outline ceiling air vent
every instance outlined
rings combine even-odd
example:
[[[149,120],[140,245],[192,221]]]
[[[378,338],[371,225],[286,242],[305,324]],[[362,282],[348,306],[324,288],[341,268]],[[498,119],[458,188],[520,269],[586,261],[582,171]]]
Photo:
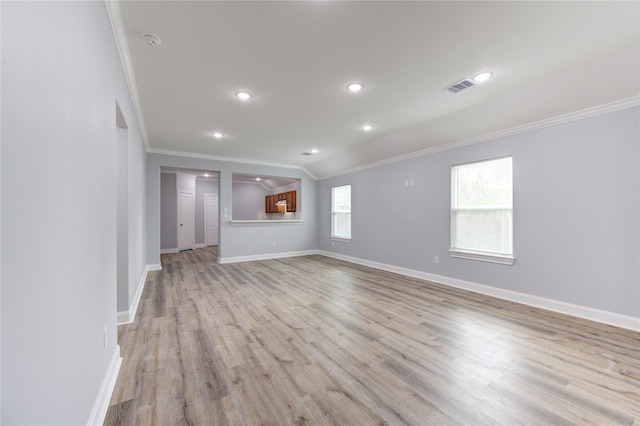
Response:
[[[476,85],[472,80],[468,79],[464,79],[444,89],[445,90],[451,93],[457,93],[468,88],[473,86]]]

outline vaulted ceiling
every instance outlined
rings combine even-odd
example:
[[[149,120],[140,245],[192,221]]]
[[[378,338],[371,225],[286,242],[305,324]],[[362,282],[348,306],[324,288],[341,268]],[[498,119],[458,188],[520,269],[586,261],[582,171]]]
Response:
[[[244,1],[121,1],[110,11],[141,124],[150,151],[233,159],[302,168],[320,179],[386,160],[481,140],[538,122],[600,106],[637,103],[640,90],[640,2],[504,2],[300,1],[296,2]],[[452,95],[443,88],[484,71],[492,71],[494,78]],[[351,81],[364,84],[364,90],[354,94],[345,88]],[[162,41],[156,47],[146,44],[143,34],[153,34]],[[248,91],[253,97],[246,102],[236,98],[237,91]],[[360,128],[366,123],[374,126],[369,132]],[[214,130],[223,133],[221,138],[212,137]]]

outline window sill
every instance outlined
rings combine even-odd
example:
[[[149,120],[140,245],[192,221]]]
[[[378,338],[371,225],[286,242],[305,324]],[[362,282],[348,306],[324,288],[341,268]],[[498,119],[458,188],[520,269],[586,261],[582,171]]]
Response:
[[[347,238],[341,237],[331,236],[331,241],[346,242],[351,242],[352,240],[351,238]]]
[[[515,257],[510,255],[503,255],[491,253],[458,250],[450,249],[449,253],[451,257],[458,258],[480,261],[502,264],[507,265],[513,265],[515,261]]]

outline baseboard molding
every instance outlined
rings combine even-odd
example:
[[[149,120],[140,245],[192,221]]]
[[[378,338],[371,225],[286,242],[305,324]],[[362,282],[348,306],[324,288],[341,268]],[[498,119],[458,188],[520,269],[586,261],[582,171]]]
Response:
[[[120,349],[119,345],[116,345],[115,349],[95,401],[87,423],[88,426],[94,426],[103,425],[109,405],[112,394],[114,389],[122,361],[120,354]]]
[[[223,264],[251,261],[264,260],[293,257],[311,255],[318,254],[318,250],[308,250],[306,251],[286,252],[265,254],[245,256],[218,258],[218,263]]]
[[[162,265],[160,264],[150,264],[146,266],[146,268],[147,272],[154,271],[158,271],[162,270]]]
[[[448,277],[400,267],[325,251],[319,250],[320,255],[395,273],[421,279],[486,295],[560,313],[636,331],[640,331],[640,318],[633,317],[611,312],[527,294]]]
[[[172,248],[168,249],[162,249],[160,250],[160,254],[172,254],[179,253],[179,249],[177,248]]]
[[[161,270],[162,268],[160,264],[152,264],[150,265],[146,265],[141,277],[130,307],[128,311],[120,312],[117,313],[117,324],[122,325],[131,323],[135,320],[135,316],[137,309],[147,278],[148,272],[153,271]]]
[[[208,246],[205,244],[195,244],[194,248],[198,249],[199,248],[203,248]]]

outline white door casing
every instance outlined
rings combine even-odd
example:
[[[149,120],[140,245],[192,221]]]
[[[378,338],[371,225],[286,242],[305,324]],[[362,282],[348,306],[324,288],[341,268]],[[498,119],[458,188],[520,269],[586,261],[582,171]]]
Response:
[[[219,244],[218,231],[218,194],[204,194],[204,200],[205,212],[204,216],[205,224],[205,244],[208,246],[214,246]]]
[[[184,250],[193,249],[195,245],[195,226],[194,228],[195,216],[194,199],[195,197],[194,192],[179,190],[178,193],[178,250]]]

